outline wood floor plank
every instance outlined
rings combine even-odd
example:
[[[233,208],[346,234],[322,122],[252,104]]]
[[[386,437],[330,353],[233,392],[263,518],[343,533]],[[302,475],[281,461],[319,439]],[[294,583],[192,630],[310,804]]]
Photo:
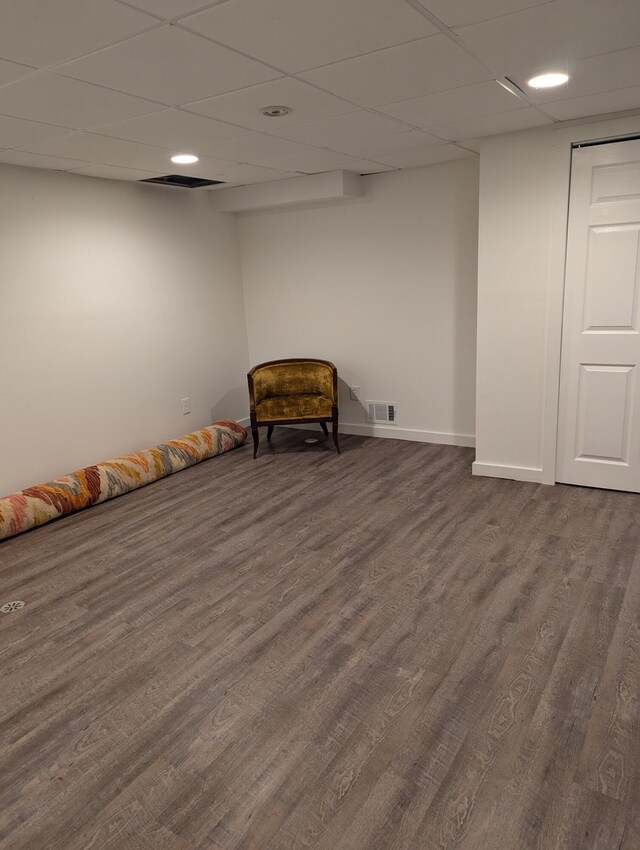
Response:
[[[247,446],[122,497],[0,544],[0,602],[23,598],[26,608],[0,618],[0,737],[0,849],[20,850],[393,850],[638,850],[640,829],[640,496],[472,477],[470,449],[344,436],[339,457],[328,443],[304,444],[307,432],[279,428],[254,462]]]

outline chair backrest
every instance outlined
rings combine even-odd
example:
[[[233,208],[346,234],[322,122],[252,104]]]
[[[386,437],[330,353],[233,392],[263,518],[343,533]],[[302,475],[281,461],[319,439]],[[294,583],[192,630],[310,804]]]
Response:
[[[253,396],[256,404],[266,398],[296,394],[314,393],[324,396],[337,403],[334,392],[337,382],[337,374],[336,367],[328,361],[301,358],[299,359],[271,361],[254,367],[248,374],[249,386],[253,388]]]

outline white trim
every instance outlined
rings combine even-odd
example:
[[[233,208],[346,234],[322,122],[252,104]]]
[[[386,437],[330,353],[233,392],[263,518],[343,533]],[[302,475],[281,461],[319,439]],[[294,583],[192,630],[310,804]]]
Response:
[[[239,424],[245,428],[245,429],[250,428],[250,417],[243,417],[245,418],[234,420]]]
[[[520,481],[546,484],[551,482],[545,481],[542,468],[500,465],[496,464],[489,464],[476,461],[472,464],[472,475],[508,479]]]
[[[475,447],[475,436],[441,432],[434,432],[418,429],[403,429],[393,426],[366,424],[347,423],[339,422],[339,433],[344,434],[390,439],[405,440],[426,443],[430,443],[468,447]],[[283,426],[307,430],[317,430],[320,426],[316,423],[302,424]]]
[[[475,436],[443,432],[433,432],[420,429],[404,429],[393,426],[366,424],[339,423],[339,432],[356,435],[369,436],[392,439],[400,439],[419,442],[470,447],[475,447]]]

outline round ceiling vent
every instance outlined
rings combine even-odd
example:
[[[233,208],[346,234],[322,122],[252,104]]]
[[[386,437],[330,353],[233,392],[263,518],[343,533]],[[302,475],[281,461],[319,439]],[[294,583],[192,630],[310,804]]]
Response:
[[[260,110],[261,114],[267,117],[281,117],[290,114],[293,110],[289,107],[281,105],[274,105],[265,107]]]

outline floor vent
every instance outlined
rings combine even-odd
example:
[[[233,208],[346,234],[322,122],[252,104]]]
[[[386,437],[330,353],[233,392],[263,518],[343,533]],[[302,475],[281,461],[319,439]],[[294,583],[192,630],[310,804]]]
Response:
[[[144,179],[138,182],[143,182],[175,186],[187,188],[197,188],[224,183],[224,181],[198,178],[181,175],[168,175]]]
[[[374,423],[397,425],[397,406],[396,402],[366,401],[367,417],[367,422]]]
[[[6,603],[0,607],[0,612],[5,613],[10,613],[22,609],[25,605],[24,601],[11,601],[13,602]]]

